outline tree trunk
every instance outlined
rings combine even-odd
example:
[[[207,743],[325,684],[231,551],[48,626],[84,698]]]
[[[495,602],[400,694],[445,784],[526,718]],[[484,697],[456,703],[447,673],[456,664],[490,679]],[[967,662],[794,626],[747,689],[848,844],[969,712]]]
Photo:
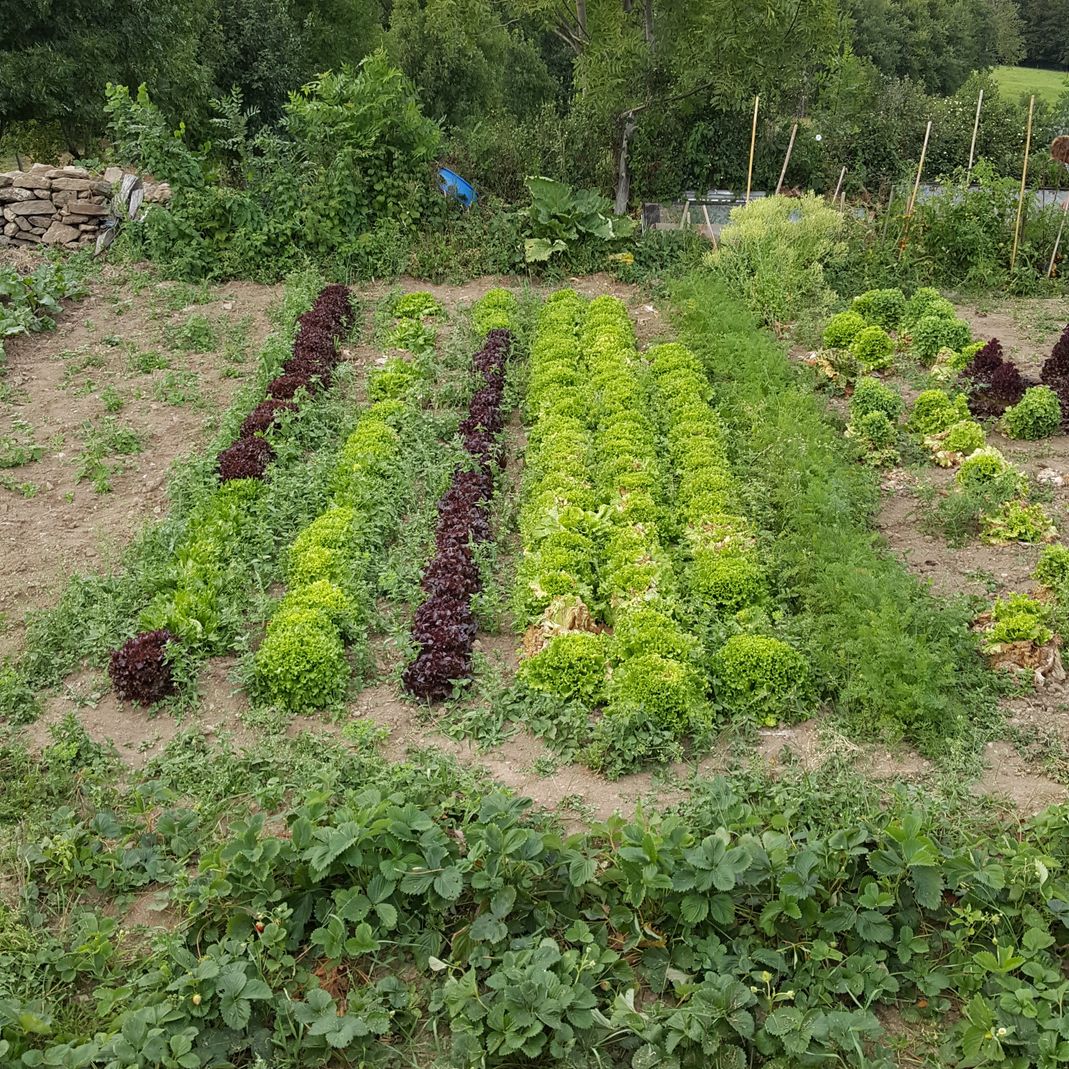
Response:
[[[637,126],[636,120],[633,113],[626,113],[621,117],[620,136],[616,156],[616,172],[617,176],[614,208],[615,214],[620,215],[626,214],[629,202],[630,186],[630,178],[628,166],[628,160],[629,142]]]
[[[653,0],[645,0],[644,7],[644,36],[646,43],[652,47],[654,43],[654,23]]]
[[[587,9],[586,0],[576,0],[576,18],[581,37],[585,38],[587,35]]]

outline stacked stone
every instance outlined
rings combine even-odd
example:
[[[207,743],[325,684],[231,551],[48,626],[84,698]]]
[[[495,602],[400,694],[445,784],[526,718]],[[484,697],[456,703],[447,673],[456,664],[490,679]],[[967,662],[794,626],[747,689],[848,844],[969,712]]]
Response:
[[[75,249],[94,245],[103,222],[110,215],[111,183],[101,177],[93,177],[86,169],[74,166],[52,167],[45,164],[34,164],[29,170],[0,173],[0,202],[4,223],[0,244],[17,245],[46,244]]]

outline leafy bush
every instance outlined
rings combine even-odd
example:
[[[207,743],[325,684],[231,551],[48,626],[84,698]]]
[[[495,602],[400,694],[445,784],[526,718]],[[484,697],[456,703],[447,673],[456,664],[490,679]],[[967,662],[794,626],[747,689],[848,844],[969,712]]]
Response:
[[[919,287],[911,296],[907,302],[905,311],[901,321],[905,328],[911,330],[913,326],[925,317],[936,317],[946,319],[954,319],[955,313],[952,303],[947,300],[933,287]]]
[[[441,317],[444,313],[443,305],[431,294],[425,291],[414,291],[402,295],[393,303],[391,311],[394,316],[400,319],[414,319],[418,320]]]
[[[240,439],[219,454],[217,462],[220,482],[225,483],[232,480],[257,479],[263,478],[269,465],[275,456],[275,450],[264,437],[254,436]]]
[[[863,317],[866,322],[883,328],[888,331],[898,330],[906,310],[906,299],[901,289],[892,288],[870,290],[855,297],[852,303],[852,309]]]
[[[946,430],[943,442],[943,447],[948,450],[968,455],[983,447],[986,441],[983,426],[971,420],[962,420],[953,424]]]
[[[1027,387],[1018,369],[1013,363],[1002,358],[1001,347],[996,341],[979,351],[970,364],[965,368],[964,376],[975,384],[969,398],[970,410],[977,415],[1000,416],[1008,407],[1017,403],[1022,399]]]
[[[353,598],[340,587],[327,580],[317,580],[297,587],[286,594],[280,603],[273,618],[276,620],[296,609],[303,613],[307,610],[317,611],[327,618],[344,639],[355,637],[358,624],[365,610],[354,602]]]
[[[1053,385],[1061,383],[1069,379],[1069,325],[1063,331],[1053,348],[1051,353],[1042,366],[1040,378],[1043,383]]]
[[[908,428],[915,433],[924,436],[937,434],[946,430],[954,424],[969,419],[969,411],[967,399],[964,394],[958,394],[952,399],[943,390],[933,389],[922,391],[917,397],[907,423]]]
[[[368,376],[367,389],[369,399],[374,402],[390,399],[402,399],[407,396],[415,384],[425,377],[422,369],[412,362],[398,357],[392,357],[382,367],[373,369]]]
[[[420,113],[413,87],[381,50],[369,54],[357,68],[324,73],[290,96],[279,133],[261,132],[248,146],[240,188],[217,184],[208,160],[185,144],[183,129],[174,136],[143,88],[134,102],[124,87],[111,87],[108,108],[119,157],[171,181],[174,195],[168,204],[151,206],[142,224],[128,224],[123,238],[136,254],[147,255],[177,277],[189,278],[241,276],[269,280],[288,269],[301,252],[347,264],[368,264],[379,276],[385,272],[369,244],[393,241],[432,211],[442,211],[441,200],[430,179],[441,136],[437,125]],[[407,247],[393,273],[403,267]]]
[[[1052,589],[1064,588],[1069,590],[1069,547],[1060,544],[1046,546],[1041,553],[1033,573],[1035,580]]]
[[[628,607],[617,614],[610,645],[610,653],[613,660],[619,662],[648,653],[683,662],[691,661],[698,653],[698,642],[670,617],[655,607],[646,605]]]
[[[853,420],[875,412],[882,412],[892,424],[896,422],[904,409],[905,402],[899,393],[892,387],[873,377],[864,377],[857,381],[850,399],[850,413]]]
[[[711,550],[699,550],[694,553],[689,576],[689,591],[692,602],[697,606],[704,605],[715,611],[733,613],[746,606],[760,604],[767,595],[767,583],[764,569],[752,556],[718,552]]]
[[[963,461],[956,474],[956,481],[963,486],[993,481],[1015,470],[996,447],[987,446],[977,450]]]
[[[165,628],[137,634],[112,653],[109,662],[109,675],[119,698],[148,706],[173,693],[175,688],[172,666],[167,656],[167,646],[174,641],[174,636]]]
[[[636,224],[625,216],[614,216],[611,202],[594,190],[575,190],[566,183],[536,176],[526,179],[531,196],[531,205],[528,211],[531,236],[525,240],[525,258],[528,263],[545,262],[555,254],[568,251],[573,243],[587,241],[611,242],[632,235]]]
[[[1035,386],[1026,390],[1022,399],[1016,404],[1006,409],[1001,424],[1003,430],[1010,438],[1029,440],[1036,440],[1047,437],[1055,433],[1061,425],[1062,415],[1059,399],[1052,389],[1047,386]]]
[[[728,287],[746,302],[765,325],[792,323],[804,315],[819,316],[832,305],[836,297],[825,279],[824,265],[834,263],[846,250],[840,240],[843,227],[842,215],[827,205],[822,198],[810,194],[800,198],[774,197],[755,199],[748,205],[731,209],[731,225],[724,230],[718,251],[709,254],[708,262],[718,270]]]
[[[994,374],[1004,363],[1003,347],[998,339],[992,338],[981,346],[973,355],[964,368],[963,376],[979,384],[989,385]]]
[[[959,420],[943,431],[924,437],[924,444],[932,451],[935,461],[943,467],[952,467],[960,463],[975,451],[984,447],[986,442],[984,429],[980,424],[970,420]]]
[[[850,346],[851,355],[855,357],[863,371],[868,372],[885,368],[890,365],[894,346],[893,341],[883,328],[876,326],[864,327],[857,333]]]
[[[848,348],[859,332],[865,328],[866,324],[865,318],[856,311],[845,311],[837,314],[830,319],[823,333],[823,343],[830,348]]]
[[[798,651],[780,640],[759,635],[739,634],[730,637],[713,655],[709,663],[715,698],[731,712],[754,715],[766,724],[797,719],[802,701],[809,695],[811,687],[808,664]]]
[[[543,649],[520,665],[517,677],[529,687],[563,700],[578,700],[590,708],[602,704],[605,697],[607,662],[605,641],[603,636],[586,632],[571,632],[553,636]]]
[[[477,303],[472,311],[472,322],[479,335],[485,335],[496,329],[508,329],[514,327],[518,307],[515,295],[503,288],[495,288],[487,292]]]
[[[910,348],[920,361],[930,364],[934,362],[940,350],[945,348],[955,352],[961,350],[971,342],[971,328],[964,321],[928,314],[913,322],[910,328]]]
[[[876,467],[894,465],[900,458],[896,447],[898,439],[898,426],[888,418],[884,411],[874,410],[852,419],[847,429],[847,435],[858,442],[863,451],[865,460]]]
[[[1042,645],[1050,641],[1053,636],[1050,626],[1053,611],[1049,605],[1021,594],[1011,594],[1007,599],[996,599],[991,611],[992,625],[984,634],[984,647],[989,652],[998,652],[1005,644],[1024,641]]]

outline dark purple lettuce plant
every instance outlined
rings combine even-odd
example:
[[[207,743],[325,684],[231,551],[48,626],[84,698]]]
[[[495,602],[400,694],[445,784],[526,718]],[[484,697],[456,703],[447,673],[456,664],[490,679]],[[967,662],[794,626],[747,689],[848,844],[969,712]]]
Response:
[[[424,570],[421,585],[428,595],[416,612],[411,634],[420,647],[417,656],[405,669],[402,682],[410,693],[430,702],[448,697],[456,682],[470,676],[477,626],[470,602],[482,583],[472,547],[492,536],[488,507],[493,491],[495,469],[503,466],[504,454],[500,438],[504,418],[502,410],[506,362],[511,352],[511,333],[501,329],[490,332],[482,348],[473,357],[473,369],[483,382],[470,400],[468,414],[458,427],[461,440],[475,467],[457,467],[448,489],[439,500],[434,555]]]
[[[167,629],[160,629],[135,635],[122,646],[111,653],[109,664],[109,675],[119,698],[148,706],[173,693],[175,688],[171,665],[166,658],[166,649],[169,643],[177,641]]]

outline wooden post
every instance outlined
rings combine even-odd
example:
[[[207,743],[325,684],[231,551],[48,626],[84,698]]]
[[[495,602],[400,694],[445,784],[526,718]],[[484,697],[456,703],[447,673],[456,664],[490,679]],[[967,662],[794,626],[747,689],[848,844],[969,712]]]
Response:
[[[755,101],[751,137],[745,203],[747,206],[751,200],[752,177],[756,138],[756,131],[758,116],[760,96],[756,95]]]
[[[832,195],[832,203],[834,204],[839,198],[839,191],[842,187],[842,181],[847,175],[847,169],[845,164],[839,174],[839,181],[835,183],[835,191]]]
[[[1056,259],[1065,226],[1066,216],[1069,211],[1069,191],[1067,191],[1063,207],[1062,216],[1058,232],[1049,265],[1047,275],[1048,280],[1052,277]]]
[[[966,187],[968,187],[975,156],[975,150],[978,133],[979,124],[984,93],[982,88],[979,93],[975,117],[969,156],[966,179]]]
[[[1020,233],[1023,216],[1023,210],[1025,194],[1034,108],[1035,96],[1031,95],[1030,101],[1026,133],[1026,141],[1018,206],[1011,257],[1010,270],[1014,270],[1019,243]]]
[[[776,195],[780,194],[781,190],[792,153],[799,124],[795,122],[792,127],[789,141],[779,179],[775,191]]]
[[[713,225],[710,218],[707,205],[703,203],[702,208],[704,218],[706,227],[708,230],[708,236],[715,246],[715,238],[713,230]]]

